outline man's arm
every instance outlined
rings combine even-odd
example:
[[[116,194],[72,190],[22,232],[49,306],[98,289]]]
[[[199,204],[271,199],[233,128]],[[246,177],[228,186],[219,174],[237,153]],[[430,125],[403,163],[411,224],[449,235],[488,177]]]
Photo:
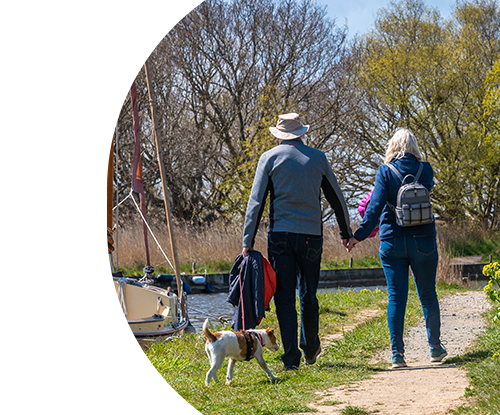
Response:
[[[243,241],[243,248],[253,248],[259,223],[262,216],[269,188],[270,181],[265,157],[261,157],[258,164],[250,196],[248,201],[245,219]]]
[[[330,167],[327,172],[323,177],[321,187],[326,198],[334,211],[340,229],[341,239],[347,241],[352,237],[352,233],[347,205],[342,192],[339,186],[336,178]]]

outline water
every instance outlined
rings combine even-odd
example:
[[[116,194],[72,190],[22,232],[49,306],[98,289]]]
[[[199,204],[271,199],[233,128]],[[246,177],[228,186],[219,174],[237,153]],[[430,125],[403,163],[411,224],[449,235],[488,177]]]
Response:
[[[207,318],[214,324],[222,322],[230,322],[234,311],[234,307],[226,301],[228,293],[199,294],[187,295],[187,303],[189,319],[191,323],[196,329],[197,332],[201,332],[202,325],[206,318]],[[362,289],[376,290],[377,289],[383,290],[387,288],[383,286],[375,286],[373,287],[369,287],[337,288],[319,289],[318,292],[339,291],[345,291],[350,290],[359,291]]]
[[[230,322],[233,315],[234,307],[226,301],[228,293],[199,294],[187,295],[187,302],[189,318],[192,325],[196,328],[197,332],[201,332],[202,325],[207,317],[214,324],[221,322]],[[318,289],[318,292],[329,292],[353,290],[357,292],[363,289],[373,290],[377,289],[382,290],[386,290],[387,286],[372,286],[370,287],[347,287]],[[487,281],[470,281],[471,288],[482,289],[487,283]]]
[[[226,301],[229,293],[213,293],[211,294],[193,294],[187,296],[187,303],[189,319],[192,325],[196,328],[197,332],[201,332],[202,325],[207,317],[213,324],[219,323],[221,318],[225,321],[230,321],[233,315],[234,307]]]

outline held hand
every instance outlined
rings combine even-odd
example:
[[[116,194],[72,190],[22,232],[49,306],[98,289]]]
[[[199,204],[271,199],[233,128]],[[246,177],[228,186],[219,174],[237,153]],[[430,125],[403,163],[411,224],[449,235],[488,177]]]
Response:
[[[351,237],[348,242],[346,248],[348,252],[351,252],[355,245],[359,243],[361,241],[359,241],[353,237]]]
[[[242,254],[244,258],[247,256],[248,256],[249,252],[253,250],[253,248],[246,248],[245,246],[242,250]]]

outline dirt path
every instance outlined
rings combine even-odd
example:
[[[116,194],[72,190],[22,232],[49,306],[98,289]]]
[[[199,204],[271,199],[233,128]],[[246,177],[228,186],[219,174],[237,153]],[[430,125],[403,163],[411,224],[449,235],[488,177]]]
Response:
[[[475,264],[479,264],[481,263],[482,255],[477,255],[479,256],[473,256],[457,258],[452,259],[451,262],[452,265],[460,265]]]
[[[408,368],[394,370],[390,369],[378,373],[370,379],[318,392],[318,400],[309,406],[322,414],[339,414],[346,406],[354,406],[362,408],[369,412],[386,415],[419,415],[444,414],[450,409],[460,406],[468,381],[465,371],[451,364],[429,362],[429,348],[427,344],[425,327],[423,321],[416,327],[411,328],[405,338],[406,350],[405,357],[408,364]],[[440,301],[442,321],[442,339],[449,353],[448,357],[464,353],[474,338],[484,330],[485,325],[481,316],[490,306],[483,291],[474,291],[447,297]],[[375,357],[379,360],[390,362],[390,350]]]

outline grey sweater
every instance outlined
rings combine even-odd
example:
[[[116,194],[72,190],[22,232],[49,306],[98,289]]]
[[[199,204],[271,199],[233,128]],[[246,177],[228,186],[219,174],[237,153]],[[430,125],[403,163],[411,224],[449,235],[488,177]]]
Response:
[[[299,139],[283,141],[277,146],[263,154],[258,163],[250,196],[247,207],[244,228],[243,247],[253,247],[257,230],[263,211],[268,193],[270,196],[270,213],[269,232],[285,232],[314,235],[322,235],[322,223],[320,195],[322,189],[327,200],[333,209],[339,225],[342,239],[349,239],[352,235],[346,203],[336,178],[323,152],[317,149],[307,146]]]

